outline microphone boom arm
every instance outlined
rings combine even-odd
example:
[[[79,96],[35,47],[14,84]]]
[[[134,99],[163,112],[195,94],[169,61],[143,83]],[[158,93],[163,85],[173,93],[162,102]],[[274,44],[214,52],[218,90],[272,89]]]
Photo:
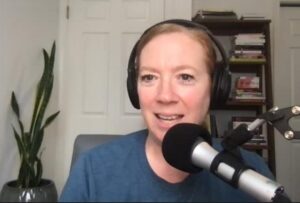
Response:
[[[281,109],[277,107],[272,108],[271,110],[259,116],[259,119],[262,119],[266,121],[270,124],[274,126],[284,137],[285,139],[289,140],[296,139],[300,139],[300,131],[294,131],[289,124],[289,120],[293,117],[299,116],[300,114],[300,106],[293,106]]]
[[[267,112],[261,115],[251,123],[247,125],[248,124],[241,124],[236,128],[232,130],[226,135],[222,141],[222,145],[226,151],[230,151],[252,139],[255,133],[255,130],[262,125],[267,122],[269,124],[273,126],[283,135],[285,139],[289,140],[296,139],[300,139],[300,131],[296,131],[291,128],[289,124],[289,120],[293,117],[300,115],[300,106],[292,106],[286,108],[280,109],[277,107],[272,108]]]

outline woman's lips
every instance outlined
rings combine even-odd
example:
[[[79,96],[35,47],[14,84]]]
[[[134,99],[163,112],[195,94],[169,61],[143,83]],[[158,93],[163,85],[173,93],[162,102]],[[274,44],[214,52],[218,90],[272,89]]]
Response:
[[[183,115],[181,114],[168,114],[170,115],[164,114],[155,114],[156,118],[160,119],[161,120],[170,122],[179,120],[179,119],[183,118]]]

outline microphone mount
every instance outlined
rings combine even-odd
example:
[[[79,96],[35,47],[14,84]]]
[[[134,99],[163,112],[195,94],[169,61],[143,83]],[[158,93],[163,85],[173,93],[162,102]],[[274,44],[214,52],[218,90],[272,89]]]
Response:
[[[285,108],[280,109],[276,106],[260,116],[248,125],[244,124],[239,125],[238,127],[230,131],[227,136],[223,139],[221,143],[224,149],[217,157],[214,161],[210,169],[213,173],[216,170],[221,162],[228,162],[233,158],[229,156],[231,156],[235,150],[236,151],[238,146],[243,144],[250,140],[254,135],[256,130],[262,125],[266,122],[271,125],[279,131],[283,136],[286,140],[300,139],[300,131],[293,130],[289,124],[289,120],[293,117],[300,116],[300,106],[293,106]],[[289,197],[285,194],[282,186],[279,186],[276,191],[275,195],[272,199],[273,202],[290,202]],[[237,182],[241,173],[247,170],[247,166],[237,165],[233,179],[229,182],[232,186],[237,187]]]
[[[296,139],[300,139],[300,131],[295,131],[291,128],[289,124],[289,120],[293,117],[299,116],[300,114],[300,106],[293,106],[281,109],[277,107],[272,108],[271,110],[260,116],[258,117],[266,121],[270,124],[274,126],[284,137],[285,139],[289,140]]]
[[[293,106],[285,108],[280,109],[276,106],[267,112],[258,116],[258,118],[248,125],[244,124],[239,125],[236,129],[231,130],[224,138],[221,143],[225,150],[230,151],[234,150],[234,149],[252,139],[255,133],[255,130],[266,122],[276,128],[283,136],[286,140],[300,139],[300,131],[293,130],[289,124],[289,120],[293,117],[300,116],[300,106]]]

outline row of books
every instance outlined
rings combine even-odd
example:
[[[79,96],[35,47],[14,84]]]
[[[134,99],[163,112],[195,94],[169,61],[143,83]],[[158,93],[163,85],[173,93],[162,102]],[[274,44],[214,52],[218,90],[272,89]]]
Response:
[[[265,35],[261,33],[241,33],[234,36],[233,45],[234,48],[232,52],[232,58],[235,59],[265,59],[264,51],[264,45],[266,41],[265,39]]]
[[[231,98],[235,100],[241,100],[258,101],[263,102],[265,101],[265,97],[262,91],[260,77],[256,76],[240,76],[236,78],[235,85],[231,94]]]

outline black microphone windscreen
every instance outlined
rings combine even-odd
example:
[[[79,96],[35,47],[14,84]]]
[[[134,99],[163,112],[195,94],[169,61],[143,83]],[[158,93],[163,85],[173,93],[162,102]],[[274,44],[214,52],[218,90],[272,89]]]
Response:
[[[194,148],[194,146],[198,140],[203,140],[211,144],[211,137],[209,133],[206,129],[199,125],[190,123],[181,123],[176,125],[175,125],[168,130],[163,140],[162,145],[162,149],[163,155],[167,162],[174,167],[180,170],[190,173],[195,173],[201,171],[202,169],[194,165],[191,160],[192,151]]]

